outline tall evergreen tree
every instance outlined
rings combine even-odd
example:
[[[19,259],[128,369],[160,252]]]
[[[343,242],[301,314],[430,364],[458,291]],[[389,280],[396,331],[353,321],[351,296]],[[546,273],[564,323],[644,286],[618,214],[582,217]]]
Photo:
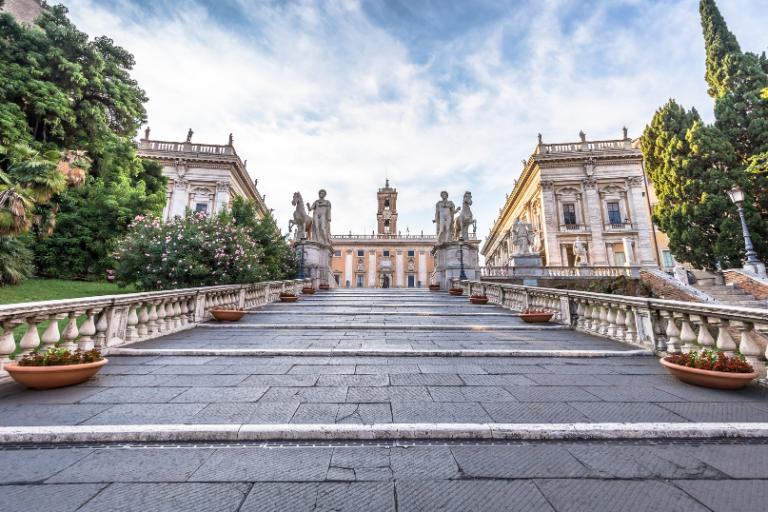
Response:
[[[728,199],[727,190],[735,184],[743,187],[752,199],[744,206],[756,249],[763,255],[768,251],[768,203],[766,165],[768,159],[768,99],[762,95],[768,84],[766,57],[742,52],[735,37],[729,30],[714,0],[700,0],[700,11],[706,51],[706,79],[709,93],[715,101],[715,124],[705,125],[695,110],[687,111],[672,100],[660,109],[644,132],[642,146],[649,176],[660,200],[654,212],[655,221],[670,236],[670,247],[676,258],[699,267],[714,269],[717,265],[738,266],[744,251],[739,222],[735,209]]]

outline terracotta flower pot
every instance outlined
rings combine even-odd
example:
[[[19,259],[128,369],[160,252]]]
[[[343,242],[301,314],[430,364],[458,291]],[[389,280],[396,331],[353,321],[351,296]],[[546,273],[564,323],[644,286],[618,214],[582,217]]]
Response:
[[[481,297],[470,297],[470,302],[473,304],[478,304],[482,305],[487,304],[489,300],[487,296],[483,296]]]
[[[70,365],[46,366],[20,366],[15,363],[7,363],[4,368],[15,381],[29,388],[36,389],[52,389],[82,383],[97,373],[108,362],[107,358],[95,362]]]
[[[438,291],[441,289],[439,284],[430,284],[429,286],[429,290],[432,291]]]
[[[463,295],[464,292],[463,289],[457,288],[452,288],[449,290],[449,294],[452,296],[459,296]]]
[[[225,321],[232,322],[240,320],[246,312],[243,310],[214,309],[213,309],[211,311],[212,316],[218,321]]]
[[[536,313],[520,313],[520,317],[524,322],[529,323],[546,323],[550,321],[554,313],[538,312]]]
[[[325,291],[330,290],[330,285],[326,284],[320,284],[319,287],[320,290],[324,290]]]
[[[305,294],[314,294],[316,290],[315,289],[314,287],[303,287],[302,289],[302,293]]]
[[[285,296],[281,296],[279,297],[281,302],[292,303],[294,303],[298,301],[298,296],[294,295],[287,295]]]
[[[715,389],[739,389],[747,385],[758,376],[757,372],[746,373],[724,372],[687,367],[669,362],[663,358],[659,361],[667,370],[671,374],[680,380],[686,383]]]

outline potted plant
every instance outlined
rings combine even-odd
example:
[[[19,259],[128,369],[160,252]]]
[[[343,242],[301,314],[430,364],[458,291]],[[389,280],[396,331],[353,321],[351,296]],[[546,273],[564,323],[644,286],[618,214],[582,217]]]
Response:
[[[744,387],[757,377],[757,373],[740,353],[730,357],[721,351],[716,352],[709,349],[679,354],[670,354],[660,360],[661,365],[666,368],[668,372],[684,382],[691,384],[718,389],[738,389]]]
[[[520,313],[520,317],[524,322],[529,323],[546,323],[550,321],[554,313],[544,310],[538,310],[529,308]]]
[[[104,358],[98,349],[87,351],[76,350],[72,352],[62,347],[50,347],[45,351],[25,355],[17,361],[5,364],[4,368],[12,378],[24,386],[34,389],[52,389],[81,383],[97,373],[104,365],[108,363],[108,359]]]
[[[314,294],[316,290],[315,289],[314,287],[310,286],[304,286],[302,289],[302,293],[305,294]]]
[[[245,315],[246,311],[241,309],[212,308],[210,311],[215,320],[220,321],[224,321],[231,322],[238,321]]]
[[[319,285],[319,289],[325,291],[330,290],[330,285],[326,283],[324,283]]]
[[[459,296],[463,295],[464,291],[462,288],[459,288],[455,287],[450,289],[449,290],[449,294],[452,296]]]
[[[429,284],[429,290],[432,291],[439,291],[441,287],[440,286],[440,285],[436,283],[431,283],[433,284]]]
[[[280,301],[283,302],[293,303],[298,301],[298,297],[296,294],[288,292],[281,292],[279,296]]]
[[[480,304],[482,305],[487,304],[489,300],[487,296],[483,294],[472,294],[470,297],[470,302],[473,304]]]

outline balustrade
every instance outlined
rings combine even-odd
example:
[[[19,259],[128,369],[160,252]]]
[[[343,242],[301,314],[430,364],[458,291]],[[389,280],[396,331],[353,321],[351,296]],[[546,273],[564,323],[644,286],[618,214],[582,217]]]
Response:
[[[678,353],[710,348],[732,354],[737,351],[745,356],[764,378],[766,374],[766,358],[768,354],[768,310],[706,303],[696,303],[615,295],[488,282],[454,280],[451,285],[474,291],[483,290],[490,302],[514,311],[521,311],[528,308],[545,310],[553,313],[553,321],[569,325],[577,330],[648,348],[657,352]]]
[[[253,309],[277,300],[281,291],[287,290],[296,293],[301,286],[312,282],[308,279],[249,284],[193,288],[176,290],[18,304],[0,306],[0,367],[6,362],[21,355],[57,346],[73,349],[89,350],[95,347],[101,349],[149,339],[190,328],[210,318],[210,309],[220,307]],[[0,376],[5,374],[0,368]]]

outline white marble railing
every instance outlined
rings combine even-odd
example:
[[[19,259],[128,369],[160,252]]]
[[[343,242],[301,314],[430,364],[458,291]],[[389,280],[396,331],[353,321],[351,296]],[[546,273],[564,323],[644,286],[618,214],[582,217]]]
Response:
[[[175,142],[148,140],[143,139],[139,141],[139,149],[143,151],[154,151],[174,153],[192,153],[218,155],[234,155],[235,153],[233,146],[227,145],[202,144],[187,142]]]
[[[553,321],[570,326],[576,330],[651,349],[660,352],[674,353],[687,352],[707,347],[730,354],[738,350],[759,371],[761,378],[765,378],[768,340],[768,309],[750,308],[716,304],[706,304],[536,287],[531,287],[475,281],[454,281],[453,285],[462,287],[468,295],[479,293],[487,295],[490,302],[515,311],[521,311],[529,308],[554,312]]]
[[[540,154],[559,153],[582,152],[608,151],[625,150],[632,149],[630,139],[621,139],[619,140],[589,141],[570,143],[559,143],[547,144],[543,143],[538,146],[537,152]]]
[[[310,279],[236,285],[215,286],[162,291],[15,304],[0,306],[0,366],[12,357],[53,346],[65,346],[71,349],[108,348],[153,338],[190,328],[211,318],[210,310],[216,307],[242,308],[249,310],[277,300],[282,291],[297,293],[304,284],[312,284]]]
[[[539,267],[501,266],[485,266],[481,268],[481,276],[495,278],[532,277],[605,277],[638,277],[640,268],[636,266],[606,266],[572,267],[557,266]]]

